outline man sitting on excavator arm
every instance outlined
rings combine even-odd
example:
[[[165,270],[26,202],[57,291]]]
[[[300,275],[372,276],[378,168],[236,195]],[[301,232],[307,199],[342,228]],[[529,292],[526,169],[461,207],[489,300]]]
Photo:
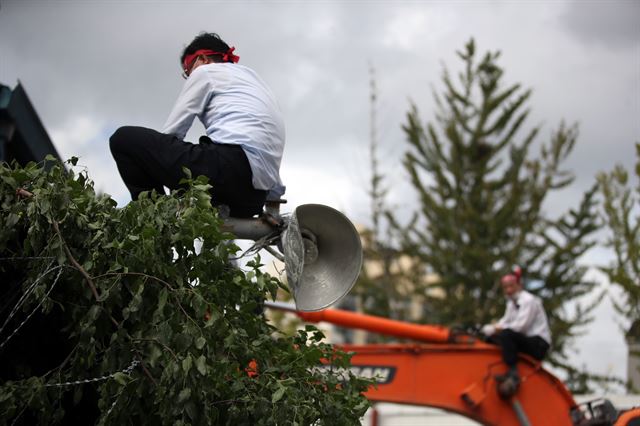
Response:
[[[523,289],[521,277],[522,273],[520,268],[516,268],[514,272],[503,276],[501,280],[501,286],[507,301],[504,316],[496,323],[482,326],[482,332],[489,337],[489,341],[500,346],[504,363],[509,367],[506,374],[499,378],[500,383],[499,392],[504,396],[508,396],[516,392],[520,382],[517,366],[517,356],[518,352],[527,354],[539,360],[543,359],[549,349],[551,341],[551,336],[547,318],[540,298]]]

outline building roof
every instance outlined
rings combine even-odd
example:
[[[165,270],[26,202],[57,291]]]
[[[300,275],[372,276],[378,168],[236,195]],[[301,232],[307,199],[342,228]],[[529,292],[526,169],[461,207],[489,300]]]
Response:
[[[17,85],[12,91],[8,86],[0,84],[0,161],[10,162],[14,160],[23,166],[31,161],[40,162],[48,155],[61,159],[34,107],[29,99],[25,90],[19,81]]]

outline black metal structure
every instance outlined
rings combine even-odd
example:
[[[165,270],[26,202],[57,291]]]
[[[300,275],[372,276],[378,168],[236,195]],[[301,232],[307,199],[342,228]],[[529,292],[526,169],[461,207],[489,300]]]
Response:
[[[17,86],[12,90],[7,86],[0,84],[0,162],[10,162],[15,159],[22,167],[31,161],[41,162],[49,153],[60,160],[60,157],[22,85],[19,81]]]

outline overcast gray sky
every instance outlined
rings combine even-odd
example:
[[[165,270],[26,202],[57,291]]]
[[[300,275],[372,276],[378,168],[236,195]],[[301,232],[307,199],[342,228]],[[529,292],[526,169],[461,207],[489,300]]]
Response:
[[[178,57],[183,47],[200,31],[214,31],[235,48],[242,64],[252,67],[270,84],[283,109],[287,127],[287,144],[281,172],[287,188],[285,212],[303,203],[323,203],[344,211],[354,222],[369,223],[368,202],[365,190],[369,176],[369,65],[375,66],[379,96],[377,128],[382,172],[388,176],[389,202],[405,210],[416,204],[400,161],[407,147],[401,128],[411,101],[416,103],[425,121],[433,118],[432,86],[439,91],[443,64],[457,72],[460,64],[455,54],[473,36],[480,52],[500,50],[507,84],[519,82],[532,89],[530,125],[543,124],[540,142],[544,142],[561,120],[580,123],[580,139],[567,165],[575,173],[577,182],[569,189],[549,199],[547,210],[558,213],[576,205],[582,193],[594,182],[595,174],[620,163],[631,169],[635,158],[634,143],[640,140],[640,1],[344,1],[108,1],[0,0],[0,82],[13,87],[20,79],[63,158],[78,155],[99,189],[110,194],[122,205],[129,199],[108,150],[108,137],[117,127],[127,124],[161,128],[182,85]],[[575,361],[598,373],[626,373],[626,349],[607,302],[598,310],[598,320],[579,342]],[[198,123],[187,137],[195,141],[202,128]]]

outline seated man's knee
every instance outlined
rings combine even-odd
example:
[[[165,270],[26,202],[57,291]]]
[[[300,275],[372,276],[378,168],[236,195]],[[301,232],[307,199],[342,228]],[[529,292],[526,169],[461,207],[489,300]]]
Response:
[[[506,345],[504,344],[510,345],[514,344],[517,340],[517,332],[507,328],[508,329],[503,329],[495,333],[492,337],[493,342],[501,346]]]
[[[144,128],[134,126],[122,126],[115,131],[111,136],[109,140],[111,152],[120,152],[125,151],[131,147],[140,136],[140,130]]]
[[[122,147],[126,145],[126,142],[130,135],[130,126],[124,126],[119,128],[113,133],[109,139],[110,148],[112,152],[117,151],[121,151]]]
[[[517,333],[511,329],[507,328],[499,331],[499,335],[506,338],[514,337]]]

